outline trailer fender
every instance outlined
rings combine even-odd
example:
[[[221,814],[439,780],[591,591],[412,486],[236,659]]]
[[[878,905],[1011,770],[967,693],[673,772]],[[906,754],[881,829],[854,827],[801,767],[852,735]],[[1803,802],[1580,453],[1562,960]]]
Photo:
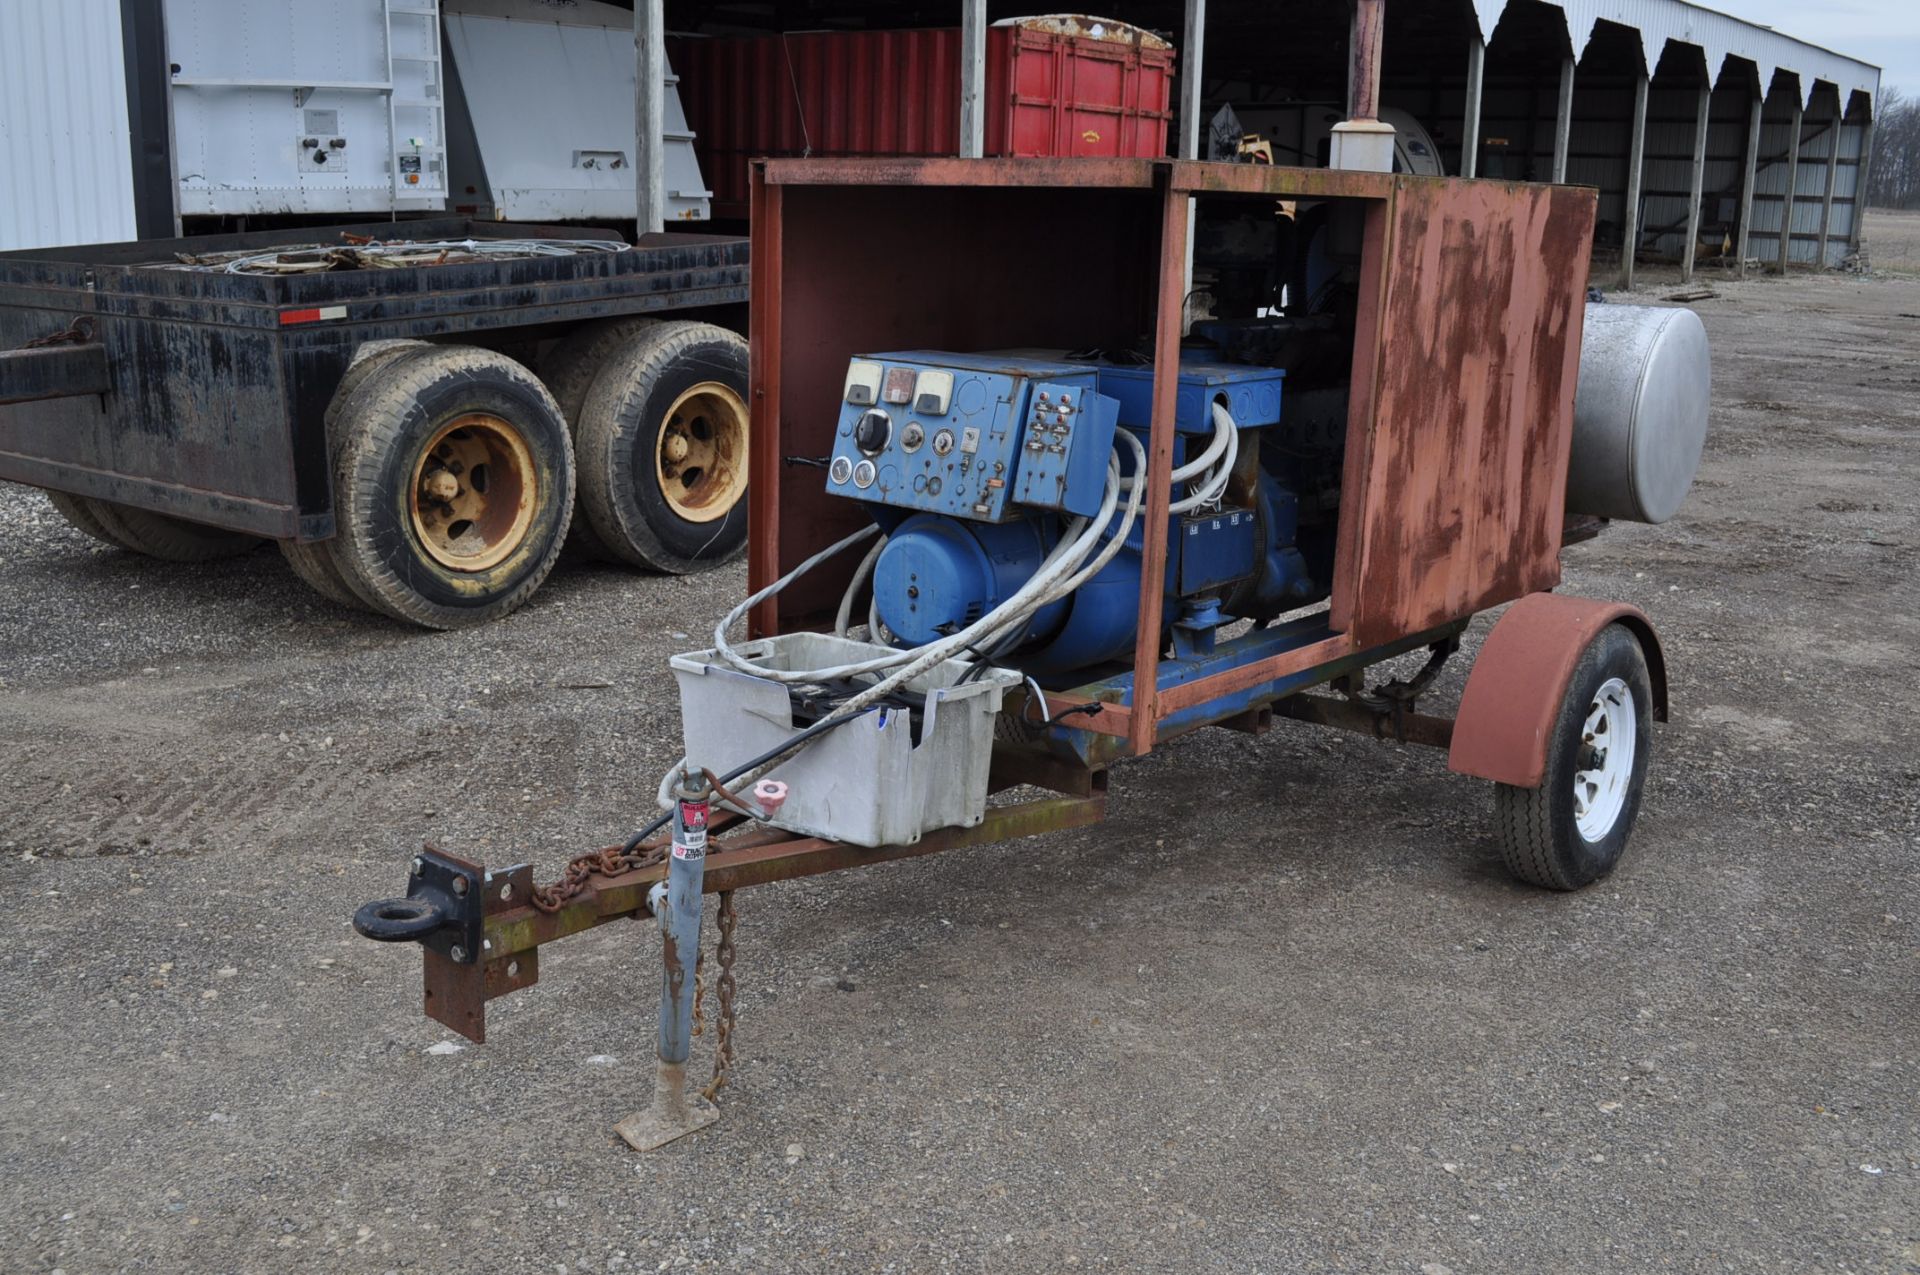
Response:
[[[1449,770],[1523,788],[1537,788],[1544,776],[1550,734],[1574,670],[1584,650],[1607,625],[1620,622],[1634,634],[1644,653],[1653,695],[1652,715],[1658,721],[1668,720],[1668,688],[1665,659],[1657,634],[1643,611],[1626,604],[1538,592],[1518,600],[1499,619],[1485,641],[1468,678],[1454,728],[1449,756]]]

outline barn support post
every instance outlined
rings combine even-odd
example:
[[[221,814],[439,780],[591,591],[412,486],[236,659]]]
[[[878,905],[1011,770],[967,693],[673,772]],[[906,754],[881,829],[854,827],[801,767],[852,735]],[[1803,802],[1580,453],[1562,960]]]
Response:
[[[1701,225],[1701,203],[1704,191],[1704,175],[1713,86],[1709,83],[1700,89],[1698,97],[1695,142],[1692,156],[1690,198],[1687,221],[1687,240],[1682,259],[1682,281],[1691,281],[1694,276]]]
[[[1844,117],[1843,105],[1836,88],[1833,100],[1833,109],[1828,136],[1828,152],[1816,260],[1817,269],[1824,271],[1830,268],[1828,251]]]
[[[1393,172],[1394,162],[1394,129],[1378,119],[1385,0],[1354,0],[1350,32],[1347,118],[1332,128],[1330,168],[1351,171]]]
[[[985,75],[987,17],[985,0],[962,0],[961,29],[961,61],[959,119],[960,123],[959,153],[962,158],[982,158],[985,150]]]
[[[1630,291],[1634,285],[1637,250],[1641,227],[1641,205],[1644,177],[1644,159],[1650,79],[1644,70],[1636,78],[1623,221],[1622,256],[1619,288]]]
[[[1205,0],[1186,0],[1181,81],[1181,131],[1179,141],[1179,158],[1193,161],[1200,157],[1201,110],[1203,101],[1204,47],[1206,21]],[[1184,235],[1183,296],[1192,293],[1194,244],[1194,200],[1188,199]]]
[[[1564,184],[1567,178],[1572,108],[1576,73],[1576,62],[1569,56],[1562,59],[1556,110],[1554,152],[1552,164],[1552,183]]]
[[[665,69],[663,0],[635,0],[634,15],[636,89],[635,104],[636,149],[636,231],[639,236],[660,233],[664,228],[664,109]]]
[[[1482,108],[1484,92],[1485,42],[1476,30],[1470,41],[1468,51],[1468,70],[1465,109],[1462,131],[1461,176],[1465,178],[1477,178],[1482,134]]]
[[[1788,272],[1790,262],[1790,249],[1792,237],[1804,116],[1802,100],[1796,91],[1791,114],[1785,190],[1777,263],[1777,272],[1783,276]]]
[[[1766,96],[1764,90],[1754,96],[1750,106],[1747,143],[1745,152],[1740,211],[1740,224],[1736,244],[1738,278],[1746,278],[1759,149]]]
[[[1873,104],[1869,101],[1861,138],[1861,148],[1853,207],[1851,249],[1856,256],[1861,250],[1864,240],[1864,225],[1868,208],[1873,148],[1877,123]]]

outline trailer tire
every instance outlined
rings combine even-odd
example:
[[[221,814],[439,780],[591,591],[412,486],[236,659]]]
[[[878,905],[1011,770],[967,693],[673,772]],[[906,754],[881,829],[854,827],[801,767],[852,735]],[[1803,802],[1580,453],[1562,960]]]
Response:
[[[596,533],[619,558],[631,564],[676,574],[706,570],[729,561],[743,551],[747,539],[748,408],[748,346],[735,332],[703,322],[673,321],[650,325],[604,362],[580,410],[581,504]]]
[[[541,377],[563,412],[575,449],[577,460],[580,455],[580,414],[590,388],[606,362],[646,329],[657,325],[660,320],[634,316],[582,326],[561,340],[542,362]],[[565,548],[573,555],[591,561],[612,563],[620,561],[585,515],[578,494]]]
[[[1548,742],[1546,764],[1541,786],[1531,789],[1496,783],[1495,803],[1499,845],[1506,867],[1519,879],[1548,889],[1571,891],[1601,880],[1615,868],[1625,849],[1639,811],[1650,752],[1654,698],[1644,653],[1637,638],[1622,624],[1612,623],[1597,634],[1574,667]]]
[[[521,605],[543,583],[562,547],[574,499],[574,457],[564,421],[549,392],[527,368],[504,355],[472,347],[434,345],[404,352],[374,369],[341,411],[335,472],[337,533],[331,545],[344,580],[384,614],[429,628],[454,630],[498,619]]]
[[[96,508],[101,502],[62,491],[47,490],[46,494],[55,510],[73,527],[96,540],[118,549],[132,548],[111,534]]]
[[[260,536],[206,525],[119,503],[95,500],[90,502],[91,511],[112,538],[132,551],[163,561],[184,564],[200,563],[238,557],[252,552],[265,543]]]
[[[333,603],[349,609],[372,612],[380,610],[374,602],[358,593],[334,560],[334,540],[303,542],[287,539],[277,542],[284,559],[301,581]],[[365,342],[357,348],[324,414],[324,432],[328,442],[330,466],[336,467],[343,433],[339,421],[353,395],[374,371],[406,351],[424,347],[427,342],[407,339],[388,339]]]

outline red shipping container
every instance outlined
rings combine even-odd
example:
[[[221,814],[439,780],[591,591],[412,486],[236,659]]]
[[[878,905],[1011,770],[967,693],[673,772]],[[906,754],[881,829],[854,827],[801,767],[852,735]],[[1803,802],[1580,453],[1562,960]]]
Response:
[[[756,156],[934,156],[958,154],[960,30],[942,28],[902,31],[814,32],[758,37],[675,37],[668,51],[717,218],[747,216],[749,163]],[[1030,18],[991,26],[987,32],[985,150],[990,156],[1159,157],[1166,153],[1174,53],[1167,41],[1129,25],[1084,18]]]

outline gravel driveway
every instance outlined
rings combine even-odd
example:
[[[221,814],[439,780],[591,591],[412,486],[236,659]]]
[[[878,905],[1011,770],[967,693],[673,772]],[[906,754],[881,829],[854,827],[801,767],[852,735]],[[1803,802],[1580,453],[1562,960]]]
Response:
[[[1920,1271],[1920,586],[1920,281],[1829,278],[1727,285],[1699,307],[1716,344],[1716,427],[1690,508],[1665,528],[1623,527],[1568,552],[1569,589],[1640,603],[1664,632],[1676,682],[1636,843],[1613,879],[1573,897],[1514,886],[1497,867],[1486,786],[1446,773],[1443,757],[1287,723],[1260,739],[1209,731],[1116,772],[1109,821],[1096,828],[742,893],[740,1058],[720,1126],[654,1155],[631,1154],[610,1132],[649,1090],[659,949],[648,928],[615,924],[548,949],[540,986],[493,1004],[489,1045],[434,1052],[454,1038],[419,1013],[418,957],[353,937],[351,909],[402,887],[405,860],[424,836],[495,864],[530,858],[541,872],[633,825],[678,739],[668,653],[693,647],[745,584],[737,569],[689,581],[567,566],[525,611],[485,630],[436,636],[337,611],[301,589],[273,552],[205,568],[168,567],[104,549],[65,527],[38,492],[0,485],[0,1015],[0,1265],[20,1271],[871,1271],[1574,1272]]]

